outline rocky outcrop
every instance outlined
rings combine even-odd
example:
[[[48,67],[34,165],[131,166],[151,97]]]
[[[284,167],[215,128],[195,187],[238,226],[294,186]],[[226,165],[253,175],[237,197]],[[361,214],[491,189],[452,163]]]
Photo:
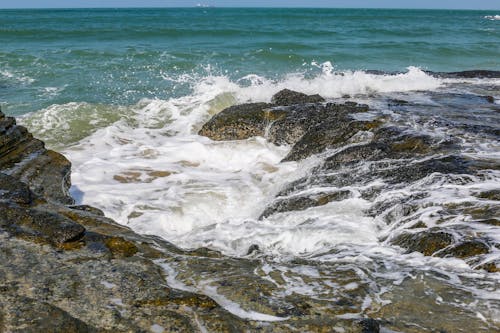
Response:
[[[344,143],[360,131],[375,129],[380,125],[380,121],[360,121],[353,118],[353,114],[365,112],[369,109],[365,106],[354,103],[339,104],[329,103],[325,104],[316,102],[324,100],[318,95],[309,96],[284,89],[272,98],[272,104],[262,103],[254,103],[232,106],[222,111],[204,124],[199,134],[217,141],[224,140],[238,140],[247,139],[254,136],[264,136],[271,142],[278,145],[288,144],[293,146],[292,150],[285,160],[299,160]]]
[[[70,174],[71,164],[65,157],[53,151],[45,149],[43,142],[34,138],[24,127],[16,125],[14,118],[5,116],[0,110],[0,169],[4,173],[12,176],[27,184],[35,193],[42,196],[46,199],[66,204],[71,204],[73,200],[68,193],[70,182]]]
[[[346,319],[336,318],[334,314],[359,311],[365,295],[346,295],[340,305],[334,309],[319,304],[306,306],[303,299],[297,295],[290,295],[285,301],[270,296],[283,292],[263,277],[255,275],[256,265],[253,260],[229,258],[208,249],[184,251],[157,237],[139,235],[105,217],[101,210],[88,206],[73,206],[73,200],[68,196],[70,163],[60,154],[45,149],[42,142],[33,138],[26,129],[16,124],[15,120],[0,113],[0,294],[0,332],[234,332],[250,331],[269,332],[322,332],[327,327],[343,327],[346,332],[378,332],[378,322],[368,318]],[[187,284],[180,290],[168,285],[184,286],[175,280],[207,279],[227,303],[227,299],[236,298],[241,311],[258,311],[278,321],[264,322],[234,315],[210,297],[199,293]],[[220,279],[220,272],[228,273],[224,279]],[[167,267],[176,267],[176,273],[171,272]],[[271,298],[262,298],[263,293]]]
[[[458,141],[452,138],[439,138],[416,132],[408,127],[388,122],[386,118],[369,112],[369,107],[350,102],[342,104],[327,103],[316,96],[309,96],[287,90],[275,94],[270,104],[246,104],[225,109],[206,123],[199,133],[215,140],[237,140],[259,135],[278,145],[288,144],[292,147],[283,161],[299,161],[315,154],[323,154],[320,163],[305,176],[284,186],[262,212],[260,219],[268,218],[275,214],[293,211],[305,210],[358,196],[375,202],[366,212],[369,216],[381,217],[389,224],[402,224],[419,210],[418,200],[426,197],[427,193],[400,198],[396,201],[386,200],[375,201],[381,189],[370,184],[382,183],[396,189],[416,183],[434,175],[463,177],[476,175],[480,170],[497,168],[490,163],[461,156]],[[496,271],[496,264],[476,266],[496,247],[487,239],[469,239],[474,232],[462,227],[435,227],[429,229],[425,223],[417,220],[408,224],[414,230],[406,229],[386,241],[409,252],[420,252],[427,256],[454,257],[464,259],[477,268]],[[479,223],[497,225],[498,205],[470,205],[447,207],[439,212],[442,221],[459,216],[466,216]],[[478,76],[496,76],[493,72],[450,73],[458,77]],[[411,103],[402,100],[388,99],[388,107],[411,107]],[[477,193],[478,198],[498,201],[498,193],[494,191]],[[486,98],[473,96],[474,100],[484,103]],[[351,192],[349,188],[359,188],[360,193]],[[322,191],[309,191],[317,187]],[[242,126],[246,127],[245,131],[238,130]]]
[[[309,95],[302,93],[293,91],[288,89],[284,89],[279,92],[272,97],[271,102],[277,105],[285,106],[297,104],[318,103],[325,102],[324,98],[317,94],[313,95]]]

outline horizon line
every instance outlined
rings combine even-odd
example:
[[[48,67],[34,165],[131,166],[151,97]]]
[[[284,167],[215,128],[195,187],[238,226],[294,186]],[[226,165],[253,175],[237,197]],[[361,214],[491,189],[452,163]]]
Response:
[[[457,8],[426,8],[404,7],[324,7],[292,6],[271,6],[267,7],[259,6],[242,6],[238,7],[230,6],[159,6],[133,6],[107,7],[101,7],[0,7],[0,10],[52,10],[57,9],[61,10],[86,9],[206,9],[280,9],[361,9],[400,10],[457,10],[480,11],[489,11],[500,10],[500,8],[494,9]]]

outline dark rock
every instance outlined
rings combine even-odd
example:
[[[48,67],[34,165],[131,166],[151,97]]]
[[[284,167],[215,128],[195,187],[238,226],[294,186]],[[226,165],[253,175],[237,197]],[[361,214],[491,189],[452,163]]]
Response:
[[[91,213],[95,215],[103,216],[105,215],[103,211],[97,208],[91,206],[85,205],[78,205],[76,206],[69,206],[69,208],[73,209],[87,212]]]
[[[405,100],[396,99],[392,99],[388,102],[388,106],[405,106],[411,103]]]
[[[448,248],[439,252],[437,255],[443,257],[450,256],[460,258],[466,258],[488,253],[490,248],[483,242],[479,240],[473,240],[471,241],[466,241]]]
[[[471,174],[472,172],[469,166],[469,161],[459,156],[450,155],[452,156],[436,157],[420,162],[406,164],[397,168],[398,169],[380,171],[378,174],[385,178],[392,183],[403,183],[416,181],[434,173],[451,174]]]
[[[249,248],[247,252],[247,255],[251,255],[251,254],[260,252],[260,249],[258,245],[254,244],[252,244]]]
[[[11,117],[6,117],[2,114],[0,121],[0,170],[18,180],[27,184],[34,193],[47,199],[67,204],[73,203],[73,199],[69,195],[68,190],[70,186],[70,175],[71,163],[63,156],[53,151],[46,150],[43,143],[39,140],[33,138],[26,128],[16,125],[15,119]]]
[[[495,98],[492,96],[486,96],[485,98],[488,103],[494,104],[495,102]]]
[[[482,223],[494,226],[499,226],[500,228],[500,219],[496,218],[492,218],[490,219],[477,220],[474,222]]]
[[[16,236],[34,240],[34,241],[56,245],[74,241],[82,238],[85,232],[85,228],[69,219],[56,213],[37,209],[29,209],[23,208],[7,203],[0,203],[0,208],[2,212],[0,216],[0,226]]]
[[[485,199],[489,200],[500,201],[500,190],[494,189],[495,190],[485,191],[477,194],[477,196],[478,198]]]
[[[379,333],[380,331],[380,327],[379,323],[375,320],[370,318],[366,318],[358,321],[357,324],[361,329],[361,333]]]
[[[137,253],[138,249],[136,245],[132,242],[121,237],[110,237],[105,240],[105,243],[114,256],[130,257]]]
[[[256,103],[233,106],[222,111],[207,122],[202,128],[198,134],[207,136],[214,140],[237,140],[246,139],[253,136],[266,136],[269,141],[277,145],[294,144],[304,136],[303,140],[287,159],[300,159],[321,151],[349,138],[360,130],[370,129],[378,126],[379,122],[356,122],[348,114],[363,112],[368,110],[367,106],[355,104],[314,104],[296,105],[285,107],[276,107],[263,103]]]
[[[444,73],[444,75],[448,77],[467,78],[500,78],[500,71],[482,70],[467,70],[469,71],[454,72]]]
[[[35,197],[27,185],[23,183],[16,180],[15,178],[2,173],[0,173],[0,200],[5,201],[11,201],[15,203],[20,204],[28,205],[32,203]]]
[[[372,130],[382,124],[378,121],[359,121],[343,119],[335,119],[333,122],[325,121],[309,129],[293,147],[289,154],[284,159],[284,161],[296,161],[324,151],[326,149],[338,147],[347,143],[347,141],[360,131],[365,131]]]
[[[325,99],[319,95],[309,95],[287,89],[284,89],[275,94],[271,99],[271,103],[281,106],[287,106],[297,104],[316,103],[320,103],[325,101]]]
[[[43,332],[66,333],[87,333],[98,332],[97,329],[74,317],[65,311],[48,303],[34,299],[20,296],[12,297],[7,296],[4,302],[0,299],[0,311],[3,310],[10,314],[8,318],[3,326],[9,327],[9,332],[21,332],[32,333]]]
[[[205,124],[204,124],[198,135],[206,136],[216,141],[229,140],[240,140],[249,138],[255,136],[264,136],[266,124],[276,117],[280,117],[280,114],[272,111],[268,111],[272,106],[271,104],[261,103],[253,103],[234,106],[225,109],[213,117]]]
[[[500,264],[498,263],[493,262],[489,262],[476,267],[476,269],[481,269],[486,271],[490,273],[496,273],[500,272]]]
[[[451,245],[454,240],[452,235],[439,229],[435,228],[420,232],[414,233],[405,232],[391,241],[392,243],[408,250],[408,252],[419,252],[427,256],[430,256],[439,251]]]
[[[265,218],[271,215],[282,212],[303,210],[308,208],[325,205],[333,201],[340,201],[346,199],[350,196],[350,191],[344,191],[341,191],[329,193],[320,193],[310,196],[300,196],[288,198],[277,198],[272,204],[267,207],[261,215],[259,219]]]

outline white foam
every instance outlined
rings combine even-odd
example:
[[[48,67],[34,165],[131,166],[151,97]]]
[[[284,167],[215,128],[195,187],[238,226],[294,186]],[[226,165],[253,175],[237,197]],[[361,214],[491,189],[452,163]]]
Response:
[[[371,74],[364,71],[355,71],[335,72],[334,68],[329,61],[319,65],[322,69],[322,74],[310,79],[299,73],[289,74],[284,79],[277,81],[270,80],[256,75],[249,75],[239,80],[240,85],[235,86],[226,77],[213,77],[203,84],[215,84],[224,86],[230,91],[234,91],[239,101],[269,101],[274,94],[283,89],[287,88],[309,94],[319,94],[326,98],[338,98],[344,95],[355,95],[391,92],[400,92],[437,89],[444,84],[444,80],[430,76],[417,67],[409,67],[406,73],[391,75]],[[247,87],[242,85],[248,83]]]
[[[61,106],[52,106],[25,119],[41,136],[54,134],[54,140],[64,138],[65,132],[72,133],[76,122],[81,125],[86,137],[77,144],[66,148],[65,153],[73,163],[73,193],[80,203],[89,204],[104,210],[108,216],[142,233],[158,235],[184,248],[211,247],[232,255],[245,255],[250,246],[256,244],[267,253],[303,255],[320,252],[343,244],[375,246],[379,239],[399,230],[397,225],[385,226],[381,220],[366,216],[363,211],[369,207],[369,202],[355,197],[302,211],[273,215],[259,222],[258,217],[283,185],[302,175],[317,162],[312,159],[299,163],[280,163],[290,147],[277,147],[260,138],[234,142],[215,142],[196,134],[201,125],[213,115],[229,105],[246,101],[269,101],[272,95],[284,87],[308,93],[317,93],[330,98],[348,94],[435,89],[444,85],[446,81],[428,75],[418,68],[410,67],[407,73],[392,75],[369,74],[361,71],[334,73],[332,63],[314,64],[322,69],[321,75],[308,79],[299,74],[291,74],[282,80],[274,81],[255,75],[247,76],[235,82],[224,76],[209,76],[201,78],[185,75],[176,78],[183,82],[193,82],[193,94],[167,100],[145,99],[132,106],[95,106],[82,103],[72,103]],[[390,195],[400,195],[389,191],[380,195],[380,200],[390,199]],[[432,225],[432,208],[427,208],[428,223]],[[353,193],[360,189],[352,188]]]
[[[486,19],[491,20],[500,20],[500,15],[488,15],[483,17]]]
[[[28,76],[21,73],[13,72],[10,71],[5,69],[1,69],[3,70],[0,70],[0,75],[6,79],[11,80],[13,80],[20,83],[29,84],[33,83],[35,80],[32,78]]]

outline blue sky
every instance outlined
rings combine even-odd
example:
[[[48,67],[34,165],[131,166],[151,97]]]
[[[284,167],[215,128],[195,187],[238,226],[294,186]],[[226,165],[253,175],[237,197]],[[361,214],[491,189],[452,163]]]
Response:
[[[139,0],[0,0],[0,8],[49,8],[60,7],[64,8],[77,7],[191,7],[199,3],[214,5],[218,7],[351,7],[374,8],[439,8],[462,9],[491,9],[500,10],[500,0],[238,0]]]

